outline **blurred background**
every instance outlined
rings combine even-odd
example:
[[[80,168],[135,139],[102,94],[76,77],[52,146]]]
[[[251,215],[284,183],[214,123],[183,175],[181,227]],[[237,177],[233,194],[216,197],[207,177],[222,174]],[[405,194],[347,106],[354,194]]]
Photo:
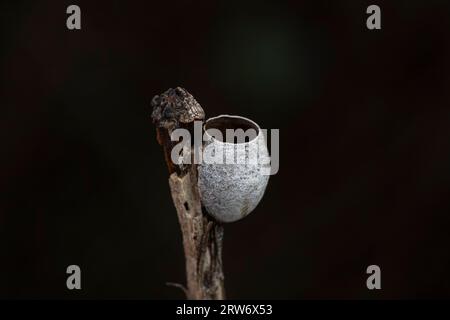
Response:
[[[169,191],[165,164],[150,117],[150,98],[172,87],[183,86],[194,95],[210,117],[225,113],[250,117],[263,128],[280,128],[280,172],[271,178],[264,198],[255,211],[241,222],[225,226],[224,261],[227,296],[232,299],[379,298],[450,298],[450,124],[450,3],[444,0],[346,1],[317,0],[263,1],[76,1],[2,1],[0,7],[1,39],[0,144],[0,298],[184,299],[182,290],[164,285],[169,282],[185,283],[184,259],[178,222]],[[382,30],[371,31],[366,28],[366,8],[373,3],[382,7]],[[66,289],[66,268],[73,263],[82,269],[82,291]],[[81,7],[81,31],[69,31],[66,27],[66,7],[74,3]],[[366,267],[372,264],[380,265],[382,289],[370,291],[366,289]]]

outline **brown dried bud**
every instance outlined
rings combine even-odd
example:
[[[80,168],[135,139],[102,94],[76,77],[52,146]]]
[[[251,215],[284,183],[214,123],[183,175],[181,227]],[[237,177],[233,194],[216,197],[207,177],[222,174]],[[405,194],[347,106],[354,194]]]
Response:
[[[204,111],[200,105],[188,91],[180,87],[176,87],[175,89],[170,88],[165,92],[160,95],[154,96],[150,105],[153,107],[152,116],[154,124],[158,127],[164,127],[170,132],[175,128],[179,127],[180,123],[187,124],[195,121],[196,120],[204,120],[205,116]]]

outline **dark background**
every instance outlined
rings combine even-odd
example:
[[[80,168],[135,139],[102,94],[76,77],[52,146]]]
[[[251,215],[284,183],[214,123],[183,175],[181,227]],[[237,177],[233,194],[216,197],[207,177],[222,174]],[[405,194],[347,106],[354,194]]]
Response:
[[[450,298],[450,125],[450,6],[448,1],[323,1],[184,1],[10,1],[1,3],[0,190],[0,298],[184,298],[182,290],[164,286],[167,281],[185,283],[181,235],[168,188],[166,168],[150,117],[152,96],[175,86],[185,87],[197,98],[209,117],[225,113],[249,117],[265,128],[280,128],[280,173],[271,177],[266,194],[259,206],[247,219],[226,226],[224,260],[228,298]],[[366,7],[372,3],[382,7],[382,30],[370,31],[366,28]],[[82,291],[66,290],[66,266],[76,264],[82,268]],[[72,3],[81,6],[82,30],[70,32],[66,27],[66,7]],[[369,291],[366,287],[366,268],[373,263],[382,267],[382,290]]]

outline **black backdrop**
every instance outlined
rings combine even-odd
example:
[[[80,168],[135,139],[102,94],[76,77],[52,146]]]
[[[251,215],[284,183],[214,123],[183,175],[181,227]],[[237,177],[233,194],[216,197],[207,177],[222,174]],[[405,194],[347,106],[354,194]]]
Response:
[[[271,178],[263,201],[247,219],[226,226],[224,257],[227,295],[231,298],[411,298],[449,297],[450,155],[450,62],[450,6],[448,1],[305,1],[169,1],[11,1],[1,3],[0,190],[0,296],[8,298],[184,298],[181,290],[164,286],[166,281],[184,282],[184,262],[179,227],[168,189],[166,169],[150,118],[150,98],[174,85],[186,87],[204,107],[207,117],[225,113],[249,117],[265,128],[280,128],[280,172]],[[377,263],[382,270],[382,291],[366,290],[366,266]],[[69,32],[66,27],[66,7],[72,3],[81,6],[82,30]],[[76,264],[82,268],[82,291],[66,290],[66,266]],[[365,27],[367,5],[378,4],[382,11],[382,30],[370,31]]]

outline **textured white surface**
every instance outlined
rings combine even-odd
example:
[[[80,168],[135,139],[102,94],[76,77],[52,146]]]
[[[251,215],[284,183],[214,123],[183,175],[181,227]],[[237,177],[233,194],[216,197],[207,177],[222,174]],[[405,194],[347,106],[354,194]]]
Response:
[[[266,142],[262,133],[257,124],[250,120],[242,117],[225,115],[210,119],[216,119],[220,117],[229,117],[242,119],[248,121],[254,126],[258,128],[258,136],[249,142],[237,144],[219,141],[213,138],[206,142],[204,146],[204,155],[213,154],[219,150],[223,150],[224,156],[228,159],[238,158],[245,159],[244,163],[225,164],[212,163],[205,158],[198,168],[199,176],[199,189],[203,204],[209,214],[219,221],[224,222],[233,222],[242,219],[255,209],[262,198],[268,182],[269,176],[266,172],[269,161],[269,157]]]

